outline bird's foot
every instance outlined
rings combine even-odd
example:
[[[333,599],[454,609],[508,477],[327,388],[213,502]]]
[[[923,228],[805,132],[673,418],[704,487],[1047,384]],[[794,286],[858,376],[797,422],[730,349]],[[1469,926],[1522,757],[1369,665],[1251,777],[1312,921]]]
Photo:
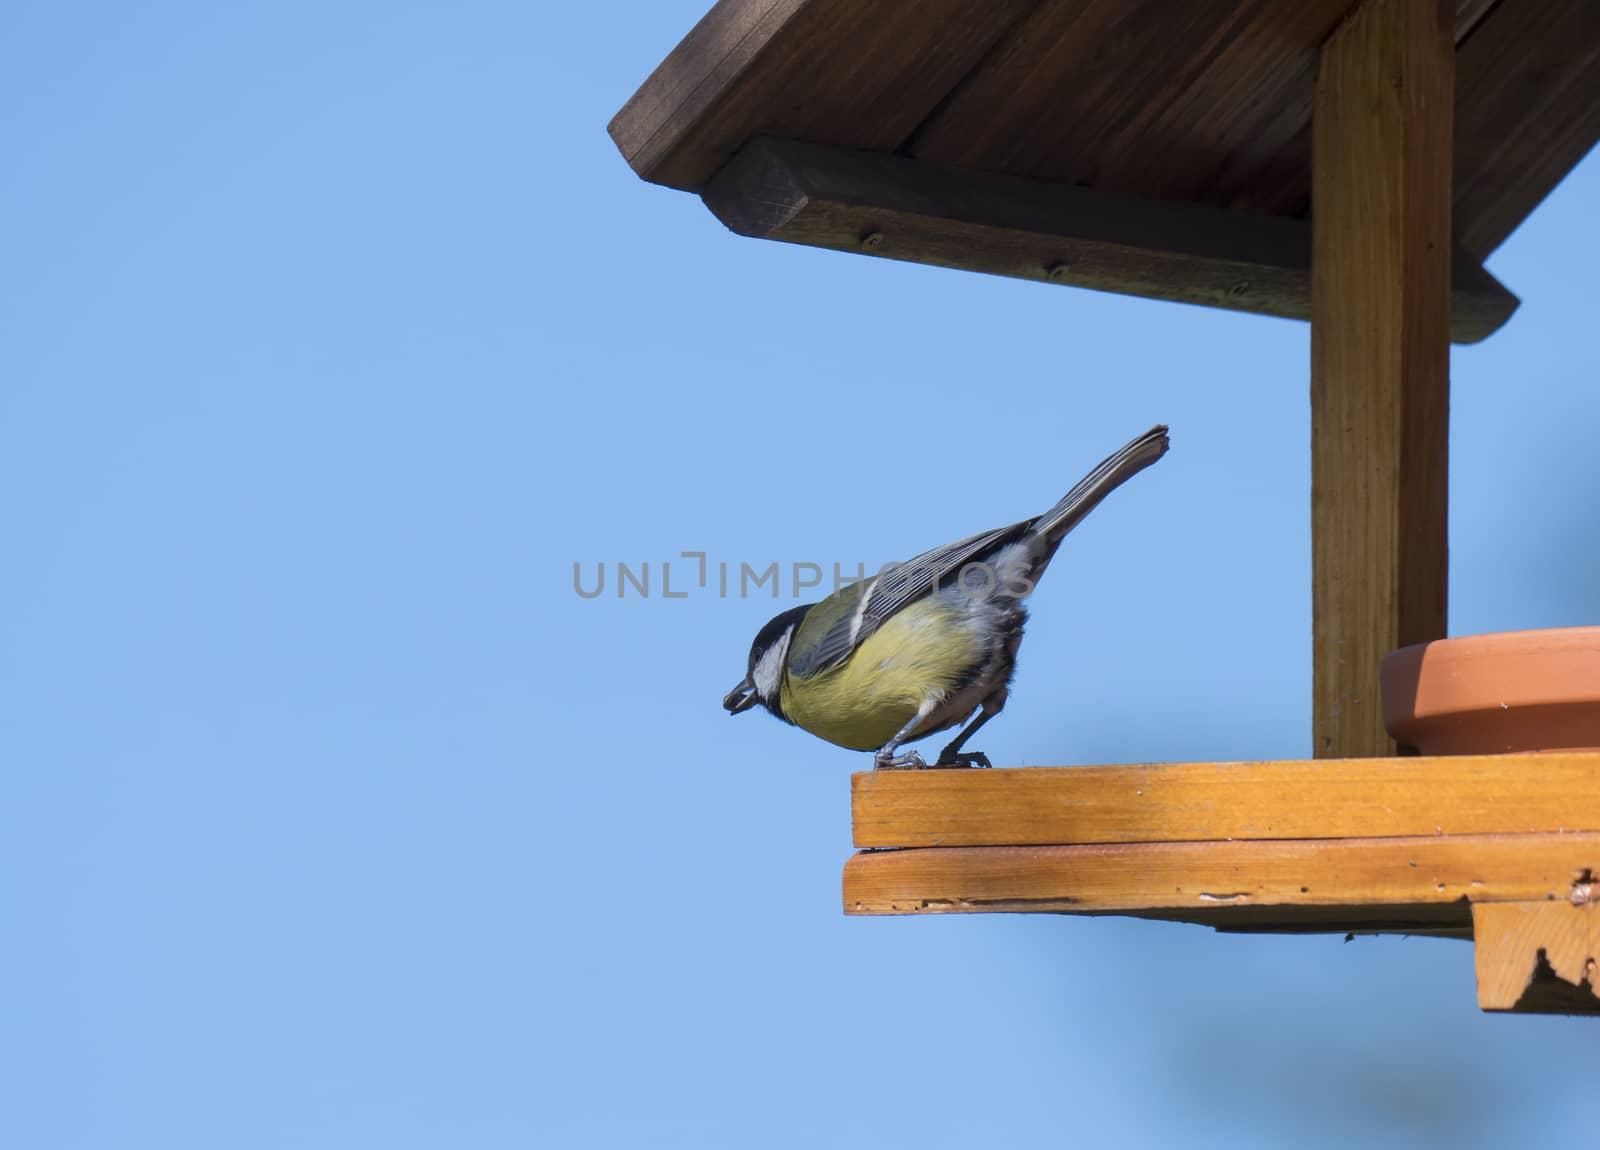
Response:
[[[986,754],[980,751],[949,754],[941,755],[934,768],[975,768],[988,769],[992,768],[992,764]]]
[[[875,769],[882,770],[891,770],[926,769],[928,765],[917,751],[913,750],[900,755],[893,755],[879,752],[875,758]]]

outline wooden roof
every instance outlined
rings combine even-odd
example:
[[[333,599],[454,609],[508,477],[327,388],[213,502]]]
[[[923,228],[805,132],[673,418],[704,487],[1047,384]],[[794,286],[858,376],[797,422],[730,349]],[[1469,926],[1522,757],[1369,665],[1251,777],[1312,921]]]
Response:
[[[965,173],[1018,177],[1048,188],[1074,187],[1139,200],[1188,203],[1245,215],[1305,220],[1310,211],[1310,125],[1319,47],[1357,4],[1347,0],[917,0],[719,0],[617,115],[610,126],[617,145],[640,177],[700,193],[750,139],[763,136],[879,153]],[[1476,265],[1497,247],[1600,138],[1600,4],[1589,0],[1456,0],[1454,227],[1459,262]]]

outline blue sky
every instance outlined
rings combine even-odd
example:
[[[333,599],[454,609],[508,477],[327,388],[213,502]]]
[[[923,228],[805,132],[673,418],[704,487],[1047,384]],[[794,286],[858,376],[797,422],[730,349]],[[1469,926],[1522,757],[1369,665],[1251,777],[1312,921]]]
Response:
[[[1434,940],[1230,937],[1176,925],[1035,916],[848,920],[839,911],[853,755],[756,715],[730,721],[719,708],[771,599],[575,596],[572,564],[659,563],[689,549],[734,562],[880,563],[1044,508],[1102,455],[1157,420],[1173,425],[1173,450],[1075,533],[1040,589],[1011,707],[981,741],[998,764],[1300,757],[1310,752],[1308,332],[1305,326],[736,240],[691,198],[634,179],[603,131],[613,110],[701,12],[704,0],[607,5],[60,3],[0,16],[0,317],[1,698],[0,1144],[29,1148],[977,1145],[1385,1145],[1487,1146],[1561,1139],[1591,1127],[1582,1089],[1600,1063],[1592,1024],[1478,1014],[1468,945]],[[1491,261],[1525,306],[1504,333],[1453,358],[1452,632],[1595,622],[1593,269],[1600,162],[1591,158]]]

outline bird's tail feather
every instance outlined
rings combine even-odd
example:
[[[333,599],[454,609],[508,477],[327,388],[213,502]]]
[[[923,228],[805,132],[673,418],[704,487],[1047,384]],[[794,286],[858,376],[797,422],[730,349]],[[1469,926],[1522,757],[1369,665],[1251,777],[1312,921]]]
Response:
[[[1077,484],[1052,508],[1038,519],[1032,531],[1049,539],[1051,550],[1110,493],[1140,471],[1157,461],[1167,452],[1169,444],[1167,425],[1159,425],[1135,439],[1107,458]]]

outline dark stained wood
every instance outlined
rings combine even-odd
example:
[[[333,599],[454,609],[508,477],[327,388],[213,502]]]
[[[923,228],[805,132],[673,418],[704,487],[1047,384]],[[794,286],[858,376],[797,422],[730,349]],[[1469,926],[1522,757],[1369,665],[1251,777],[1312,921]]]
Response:
[[[1349,934],[1397,934],[1457,939],[1470,942],[1473,938],[1470,920],[1459,903],[1429,905],[1367,905],[1335,908],[1282,906],[1237,909],[1220,914],[1200,912],[1192,917],[1165,911],[1158,915],[1136,914],[1127,917],[1158,918],[1163,921],[1186,922],[1209,926],[1221,933],[1244,934],[1303,934],[1335,932]]]
[[[1501,0],[1461,47],[1458,60],[1455,183],[1456,236],[1463,247],[1481,261],[1501,243],[1600,139],[1600,4],[1592,0]]]
[[[1535,754],[1269,762],[862,772],[851,779],[854,844],[862,848],[1039,845],[1266,839],[1323,839],[1600,830],[1600,754]]]
[[[1458,48],[1483,20],[1502,0],[1457,0],[1455,17],[1455,41]]]
[[[1318,757],[1371,757],[1394,752],[1380,715],[1379,664],[1385,652],[1446,634],[1450,283],[1450,164],[1453,76],[1452,5],[1445,0],[1368,0],[1324,46],[1315,106],[1312,322],[1312,468],[1314,753]]]
[[[1101,189],[1304,216],[1310,181],[1310,123],[1319,48],[1356,5],[1352,0],[1207,0],[1179,5],[1160,0],[1065,3],[1046,0],[1006,39],[914,137],[907,150],[926,158],[994,171],[1081,183]],[[1463,41],[1499,0],[1459,0],[1455,16],[1455,38]]]
[[[696,192],[745,141],[761,133],[910,155],[971,168],[1096,187],[1107,192],[1189,201],[1303,218],[1311,211],[1311,113],[1318,48],[1357,5],[1350,0],[950,0],[719,0],[615,117],[610,130],[630,164],[645,178]],[[1592,0],[1454,0],[1451,16],[1460,59],[1456,95],[1455,221],[1458,241],[1481,263],[1600,138],[1600,6]]]
[[[646,180],[695,191],[749,138],[763,132],[856,147],[893,150],[1035,2],[1030,0],[719,0],[612,120],[609,131],[628,162]]]
[[[1311,317],[1311,231],[1307,223],[1191,204],[1143,200],[1063,185],[974,172],[919,160],[762,137],[749,143],[706,187],[702,198],[724,223],[739,234],[1033,280],[1300,319]],[[1472,260],[1463,258],[1456,276],[1453,338],[1463,343],[1482,339],[1503,324],[1517,308],[1517,299]]]
[[[1600,7],[1591,0],[1462,0],[1456,15],[1457,60],[1455,98],[1454,227],[1457,244],[1480,262],[1491,254],[1600,140]],[[1298,136],[1286,145],[1259,183],[1255,199],[1261,209],[1275,214],[1308,215],[1311,195],[1311,135],[1309,122]]]
[[[1465,927],[1473,902],[1568,900],[1584,874],[1600,872],[1600,833],[1477,835],[1369,839],[910,849],[859,852],[845,864],[843,907],[848,914],[1026,912],[1125,914],[1227,925],[1236,915],[1245,929],[1265,929],[1274,922],[1299,920],[1299,929],[1374,929],[1374,918],[1403,919],[1407,908],[1427,908],[1415,917],[1436,927]]]
[[[1482,1010],[1561,1014],[1600,1014],[1600,988],[1596,965],[1600,957],[1600,910],[1592,900],[1593,882],[1577,882],[1569,898],[1528,902],[1480,903],[1473,907],[1475,950],[1479,1003]]]
[[[1200,200],[1221,205],[1250,206],[1253,179],[1309,119],[1318,48],[1352,6],[1351,0],[1192,0],[1178,5],[1166,0],[1047,0],[994,52],[915,137],[911,149],[925,159],[1151,197]]]
[[[1310,215],[1311,186],[1312,132],[1311,116],[1315,70],[1314,63],[1302,99],[1297,104],[1295,114],[1296,130],[1281,141],[1271,158],[1260,166],[1249,180],[1248,202],[1256,209],[1270,214],[1304,218]],[[1457,0],[1453,36],[1460,46],[1494,9],[1508,0]],[[1458,105],[1463,101],[1463,93],[1457,92]],[[1350,11],[1359,6],[1351,4]]]

